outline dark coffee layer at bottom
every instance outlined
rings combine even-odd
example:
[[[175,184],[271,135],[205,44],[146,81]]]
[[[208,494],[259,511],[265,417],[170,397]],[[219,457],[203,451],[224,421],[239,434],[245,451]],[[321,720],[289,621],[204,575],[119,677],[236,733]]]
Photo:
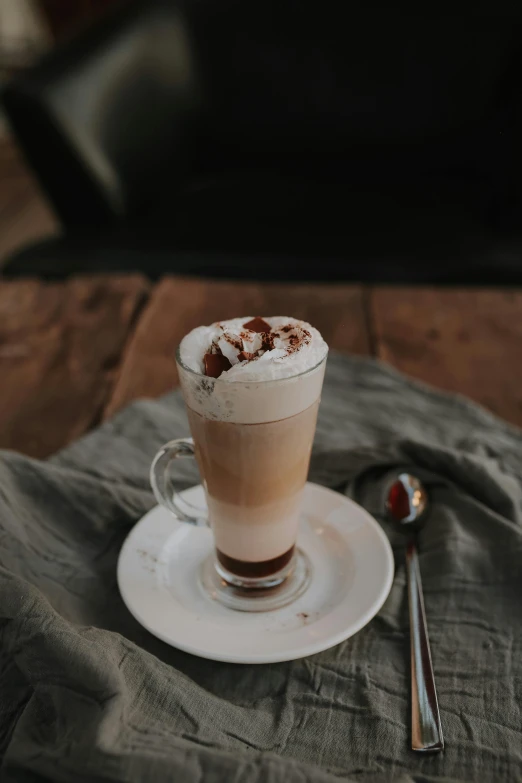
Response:
[[[217,550],[217,557],[222,566],[232,574],[240,577],[249,578],[261,578],[269,576],[278,572],[284,568],[290,561],[294,552],[295,547],[293,545],[288,551],[277,557],[269,560],[254,562],[244,561],[232,558]]]

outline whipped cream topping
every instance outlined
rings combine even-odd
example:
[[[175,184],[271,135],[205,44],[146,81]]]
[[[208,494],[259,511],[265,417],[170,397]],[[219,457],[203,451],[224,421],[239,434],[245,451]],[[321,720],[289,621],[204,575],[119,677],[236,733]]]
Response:
[[[285,316],[257,317],[246,316],[199,327],[193,330],[183,338],[180,347],[180,357],[183,364],[195,372],[205,375],[209,356],[226,357],[219,360],[228,368],[220,372],[219,378],[230,382],[275,380],[296,375],[316,367],[326,355],[328,347],[319,331],[306,322]]]

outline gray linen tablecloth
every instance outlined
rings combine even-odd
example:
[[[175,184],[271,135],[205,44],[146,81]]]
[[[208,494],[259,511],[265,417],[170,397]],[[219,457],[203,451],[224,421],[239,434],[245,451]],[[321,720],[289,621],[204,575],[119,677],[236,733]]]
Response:
[[[290,783],[348,781],[522,781],[522,620],[521,433],[465,400],[432,391],[371,360],[330,357],[310,478],[354,497],[379,518],[389,475],[405,468],[425,479],[434,504],[421,541],[421,564],[440,706],[447,746],[444,755],[422,757],[409,751],[409,641],[402,538],[383,521],[395,552],[397,566],[392,592],[380,613],[365,629],[339,646],[306,659],[267,666],[241,666],[208,662],[176,650],[151,637],[128,613],[117,591],[115,568],[119,549],[132,524],[155,503],[148,485],[148,465],[162,441],[188,433],[180,395],[135,403],[107,424],[46,462],[3,451],[0,461],[0,742],[3,758],[1,781],[174,781],[178,783]],[[197,475],[186,468],[180,486],[196,483]]]

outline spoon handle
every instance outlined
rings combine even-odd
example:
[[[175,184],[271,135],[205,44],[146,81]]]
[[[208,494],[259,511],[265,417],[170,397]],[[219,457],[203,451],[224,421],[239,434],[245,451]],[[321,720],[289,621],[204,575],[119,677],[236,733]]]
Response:
[[[444,744],[434,678],[425,612],[418,555],[414,540],[407,545],[406,560],[408,586],[410,621],[411,659],[412,693],[412,750],[422,752],[438,752],[444,749]]]

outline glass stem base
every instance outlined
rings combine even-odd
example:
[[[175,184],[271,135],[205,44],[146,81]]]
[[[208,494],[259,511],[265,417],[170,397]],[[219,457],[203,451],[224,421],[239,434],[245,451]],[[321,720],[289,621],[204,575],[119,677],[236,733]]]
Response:
[[[312,570],[310,561],[306,554],[297,548],[294,555],[283,569],[267,577],[251,579],[235,575],[227,571],[217,559],[214,553],[205,560],[200,569],[199,579],[201,588],[210,599],[217,601],[230,609],[247,612],[257,612],[270,611],[286,606],[299,598],[307,589],[311,581]]]
[[[295,568],[297,556],[295,552],[290,560],[285,566],[275,573],[262,577],[252,577],[240,576],[228,570],[220,561],[216,556],[214,564],[215,568],[220,577],[230,585],[247,590],[267,589],[276,587],[282,584],[291,574]]]

